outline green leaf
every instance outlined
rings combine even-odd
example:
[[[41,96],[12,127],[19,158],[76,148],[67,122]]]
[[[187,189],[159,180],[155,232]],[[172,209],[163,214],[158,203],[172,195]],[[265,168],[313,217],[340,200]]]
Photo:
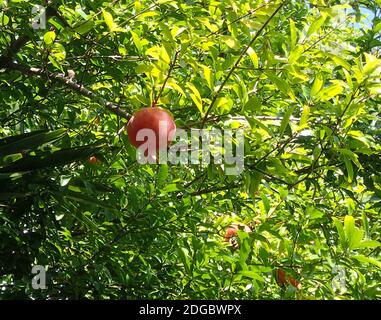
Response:
[[[291,64],[292,64],[298,60],[301,56],[304,50],[304,47],[301,45],[297,45],[291,52],[289,57],[288,59],[288,63]]]
[[[367,62],[363,68],[363,73],[365,76],[369,76],[373,74],[380,66],[381,68],[381,60],[377,59],[375,56],[365,53],[366,60]],[[378,76],[380,76],[380,72],[378,72]],[[380,70],[381,72],[381,69]]]
[[[266,71],[266,74],[271,81],[275,84],[280,91],[287,95],[294,101],[296,100],[295,95],[293,91],[285,79],[281,79],[272,72],[268,71]]]
[[[290,118],[296,106],[291,106],[285,113],[282,119],[279,130],[279,135],[282,136],[284,136],[283,135],[288,124],[289,124]]]
[[[308,105],[304,105],[300,120],[298,130],[300,130],[308,126],[308,121],[310,113],[310,107]]]
[[[270,203],[268,198],[265,194],[261,193],[261,196],[260,194],[264,207],[265,211],[267,214],[270,210]]]
[[[365,237],[369,237],[369,223],[366,212],[363,212],[362,215],[362,224],[364,229],[365,235]]]
[[[345,234],[343,226],[339,220],[336,218],[334,217],[332,218],[333,220],[339,235],[339,238],[341,246],[345,249],[347,245],[346,237]]]
[[[62,72],[64,72],[63,66],[62,65],[58,59],[55,59],[51,54],[48,58],[51,63],[54,67]]]
[[[257,96],[253,96],[249,98],[249,99],[245,105],[244,109],[246,109],[254,112],[256,111],[260,111],[262,106],[261,101]]]
[[[133,41],[139,52],[142,52],[143,51],[143,47],[138,35],[133,31],[131,30],[130,32],[132,36]]]
[[[176,185],[178,184],[170,184],[166,186],[162,191],[164,193],[169,193],[174,192],[179,190],[178,186]]]
[[[30,171],[47,168],[49,167],[60,166],[79,160],[90,157],[92,155],[97,153],[101,148],[100,146],[96,147],[92,146],[83,146],[85,147],[70,148],[61,150],[54,152],[42,152],[37,155],[33,156],[29,156],[14,162],[6,167],[0,168],[0,173],[22,172],[26,171]]]
[[[160,13],[153,11],[142,12],[137,18],[137,21],[143,21],[147,20],[147,18],[156,16]]]
[[[56,33],[53,31],[49,31],[45,33],[43,38],[45,43],[45,44],[50,45],[53,43],[56,38]]]
[[[229,113],[232,108],[234,103],[233,100],[227,97],[218,97],[215,104],[215,109],[217,110],[219,114],[225,114]]]
[[[381,247],[381,243],[375,240],[363,240],[365,241],[361,241],[361,242],[358,246],[358,248],[374,248]]]
[[[165,47],[163,45],[160,49],[159,58],[159,60],[163,62],[168,66],[170,65],[171,60],[169,55]]]
[[[105,11],[102,7],[102,12],[104,20],[107,26],[111,32],[114,31],[115,27],[114,20],[112,16],[109,12]]]
[[[12,140],[7,140],[11,143],[0,145],[0,156],[22,152],[27,150],[31,150],[44,145],[45,144],[50,143],[63,137],[67,133],[67,129],[60,129],[55,131],[50,132],[46,132],[40,133],[40,131],[35,134],[30,133],[30,134],[20,136],[19,135],[20,139]]]
[[[346,61],[342,58],[336,55],[329,53],[325,53],[325,55],[329,57],[334,61],[336,65],[342,66],[344,68],[348,71],[351,71],[351,65]]]
[[[345,158],[343,159],[347,170],[348,178],[348,182],[351,183],[352,183],[354,176],[353,168],[352,163],[347,157],[343,157]]]
[[[250,195],[250,196],[254,198],[255,193],[258,191],[258,188],[264,175],[260,172],[256,170],[254,170],[246,175],[245,178],[245,185],[247,189],[247,191]]]
[[[177,252],[179,257],[181,261],[184,266],[186,272],[190,277],[192,274],[190,268],[190,264],[188,250],[185,248],[181,247],[177,247]]]
[[[199,20],[202,24],[203,25],[208,28],[210,32],[214,32],[218,31],[218,26],[214,24],[211,24],[209,19],[206,17],[200,17],[196,19]]]
[[[250,47],[249,47],[247,51],[247,53],[249,56],[252,62],[254,67],[257,68],[259,68],[259,60],[257,55],[255,51]]]
[[[349,241],[349,238],[353,235],[355,228],[355,220],[353,216],[350,216],[348,215],[344,217],[344,229],[346,236],[346,237]]]
[[[328,16],[324,13],[323,12],[319,18],[314,20],[310,26],[307,32],[307,37],[308,37],[317,32],[321,27],[325,21],[327,17]]]
[[[213,92],[214,86],[214,81],[212,73],[212,71],[208,66],[202,65],[204,78],[205,78],[208,84],[208,86]]]
[[[92,19],[81,23],[76,27],[75,26],[74,31],[81,35],[84,35],[93,29],[94,25],[94,21]]]
[[[378,33],[381,29],[381,21],[379,21],[374,27],[374,29],[373,29],[375,33]]]
[[[352,151],[348,149],[340,148],[338,148],[337,151],[342,155],[346,156],[354,162],[358,168],[362,169],[362,166],[358,159],[358,155],[356,154]]]
[[[321,92],[317,94],[317,99],[323,101],[327,101],[342,93],[343,91],[343,87],[338,84],[334,84],[332,85],[327,87],[320,91]]]
[[[0,12],[0,22],[2,26],[6,26],[9,22],[10,20],[8,16],[3,13],[5,12]]]
[[[290,46],[292,50],[295,47],[297,39],[297,30],[295,24],[295,22],[291,19],[289,19],[290,27]]]
[[[14,180],[20,178],[22,175],[22,173],[1,173],[0,176],[0,180],[9,180],[7,179]]]
[[[175,90],[180,93],[185,97],[186,95],[183,89],[176,83],[174,79],[171,78],[167,80],[167,85],[173,89],[174,90]]]
[[[355,220],[353,216],[346,215],[344,219],[344,230],[346,237],[348,241],[348,246],[350,250],[356,249],[359,245],[363,237],[363,231],[355,227]]]
[[[71,175],[64,175],[60,177],[60,186],[62,187],[67,185],[70,181],[72,177]]]
[[[307,214],[308,219],[313,220],[318,219],[324,216],[324,212],[321,211],[314,207],[310,206],[309,206],[306,208]]]
[[[201,115],[205,114],[203,112],[203,104],[201,96],[198,90],[193,84],[188,82],[187,85],[187,86],[192,92],[190,95],[191,98],[197,107],[199,111],[201,114]]]
[[[45,133],[49,131],[47,130],[37,130],[35,131],[34,131],[22,134],[9,136],[4,138],[0,139],[0,147],[4,146],[5,145],[13,143],[24,139],[41,133]]]
[[[157,186],[160,187],[164,184],[165,181],[168,176],[168,165],[166,164],[161,164],[159,168],[159,170],[157,180]]]
[[[345,77],[347,83],[350,89],[353,90],[353,86],[354,88],[352,78],[351,74],[347,71],[348,70],[343,69],[343,70]]]
[[[82,192],[77,192],[70,190],[66,190],[62,193],[63,197],[69,199],[82,203],[91,207],[95,206],[105,208],[111,210],[117,210],[117,208],[110,206],[107,202],[103,201],[101,201]]]
[[[54,58],[56,62],[60,61],[65,60],[66,56],[66,52],[65,47],[61,44],[56,42],[51,50],[51,56],[48,58]],[[58,68],[61,69],[63,68]]]
[[[364,235],[363,231],[357,228],[356,227],[353,233],[349,239],[349,249],[352,250],[359,248],[361,241],[362,240]]]
[[[82,214],[76,213],[74,213],[74,217],[77,219],[85,225],[91,230],[98,234],[99,231],[99,227],[95,222],[94,220],[90,218],[91,214],[89,211],[87,211]]]
[[[321,73],[320,73],[318,74],[317,74],[313,83],[310,93],[310,97],[313,98],[318,94],[322,87],[324,82],[323,77]]]
[[[241,271],[240,274],[241,275],[244,277],[247,277],[251,279],[257,280],[263,282],[264,280],[265,279],[256,272],[254,271]]]
[[[357,260],[363,263],[366,263],[374,265],[381,269],[381,262],[373,258],[362,255],[354,255],[356,256],[352,256],[352,258]]]
[[[226,44],[229,47],[236,50],[240,49],[241,46],[239,41],[235,38],[231,36],[221,36],[221,38],[222,42]]]

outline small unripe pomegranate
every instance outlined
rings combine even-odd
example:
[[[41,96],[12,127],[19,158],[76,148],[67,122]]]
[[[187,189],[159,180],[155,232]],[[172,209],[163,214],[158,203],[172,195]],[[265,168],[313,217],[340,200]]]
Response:
[[[282,269],[277,269],[275,272],[275,278],[278,285],[282,287],[287,285],[289,284],[296,288],[300,290],[302,287],[300,283],[294,278],[290,275],[287,275],[285,271]]]
[[[252,231],[250,227],[240,223],[233,223],[226,229],[224,237],[226,242],[230,242],[229,243],[232,247],[235,250],[239,248],[239,243],[237,237],[238,239],[238,229],[240,229],[246,232],[247,233],[251,233]]]
[[[275,278],[278,285],[281,286],[281,287],[286,285],[287,283],[286,273],[285,271],[281,269],[277,269],[275,272]]]
[[[230,241],[228,240],[233,237],[237,237],[238,236],[237,229],[233,227],[228,227],[226,230],[225,235],[224,237],[226,241]]]
[[[88,160],[88,163],[93,164],[97,163],[97,158],[95,156],[91,156]]]

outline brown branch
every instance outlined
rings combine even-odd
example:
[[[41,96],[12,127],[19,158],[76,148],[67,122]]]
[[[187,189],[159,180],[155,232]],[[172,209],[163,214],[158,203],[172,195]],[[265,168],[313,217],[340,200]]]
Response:
[[[7,51],[8,51],[6,56],[11,58],[12,57],[20,51],[22,47],[26,45],[30,40],[30,37],[26,35],[24,35],[20,37],[13,42],[12,42]]]
[[[7,69],[11,67],[13,58],[21,49],[24,46],[30,41],[30,37],[26,35],[24,35],[14,40],[9,46],[6,50],[6,54],[0,55],[0,68]]]
[[[214,188],[207,188],[196,191],[189,193],[181,194],[180,197],[181,198],[185,196],[196,196],[204,194],[213,193],[215,192],[227,190],[239,188],[243,185],[239,184],[231,184],[233,185],[228,185],[220,187]]]
[[[266,176],[267,179],[266,180],[270,181],[275,180],[288,186],[289,186],[292,184],[288,182],[269,173],[255,166],[251,165],[245,165],[250,169],[252,169],[261,173]]]
[[[117,115],[128,120],[131,116],[127,112],[121,109],[115,104],[97,95],[92,91],[79,84],[68,77],[66,77],[62,74],[58,74],[49,72],[43,69],[37,68],[30,68],[14,63],[8,63],[7,68],[11,70],[16,70],[24,74],[36,76],[41,76],[45,77],[48,76],[50,80],[55,81],[60,84],[83,96],[84,96],[104,106],[112,112]]]

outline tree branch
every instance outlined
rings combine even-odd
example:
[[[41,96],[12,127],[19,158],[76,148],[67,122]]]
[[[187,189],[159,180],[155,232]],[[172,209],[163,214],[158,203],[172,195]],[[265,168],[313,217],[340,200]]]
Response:
[[[12,62],[8,62],[6,68],[12,70],[16,70],[24,74],[35,76],[47,77],[51,80],[55,81],[60,84],[83,96],[84,96],[104,106],[109,110],[115,114],[119,116],[128,120],[130,118],[130,114],[125,111],[121,109],[115,104],[97,95],[92,91],[86,88],[82,85],[72,80],[72,79],[61,74],[52,73],[40,68],[29,68]],[[1,59],[0,62],[0,67],[2,67],[1,64]]]
[[[156,106],[165,88],[166,84],[170,77],[171,73],[172,72],[178,58],[178,56],[180,52],[178,49],[175,53],[174,57],[171,63],[170,62],[169,70],[167,76],[164,81],[162,86],[161,87],[160,91],[155,99],[153,103],[153,106]]]

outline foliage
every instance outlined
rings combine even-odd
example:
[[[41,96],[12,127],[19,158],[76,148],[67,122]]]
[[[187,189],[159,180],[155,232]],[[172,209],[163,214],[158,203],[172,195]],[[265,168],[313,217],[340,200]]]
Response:
[[[380,79],[381,63],[380,56],[381,4],[380,0],[356,2],[327,0],[301,1],[184,0],[132,1],[51,1],[45,4],[47,17],[46,29],[32,29],[32,4],[26,0],[2,1],[0,6],[0,162],[0,298],[23,298],[62,299],[66,298],[161,299],[380,299],[381,266],[380,255],[381,162]],[[139,164],[123,129],[130,114],[155,102],[173,113],[178,128],[237,128],[245,119],[245,169],[239,176],[227,176],[221,164],[199,165]],[[251,234],[238,229],[239,249],[233,250],[224,239],[225,230],[233,222],[252,226]],[[34,290],[31,285],[33,264],[47,266],[47,290]],[[273,272],[281,268],[299,282],[303,288],[277,285]],[[97,156],[96,164],[85,161],[91,156]],[[366,12],[372,12],[371,18],[365,19]]]

